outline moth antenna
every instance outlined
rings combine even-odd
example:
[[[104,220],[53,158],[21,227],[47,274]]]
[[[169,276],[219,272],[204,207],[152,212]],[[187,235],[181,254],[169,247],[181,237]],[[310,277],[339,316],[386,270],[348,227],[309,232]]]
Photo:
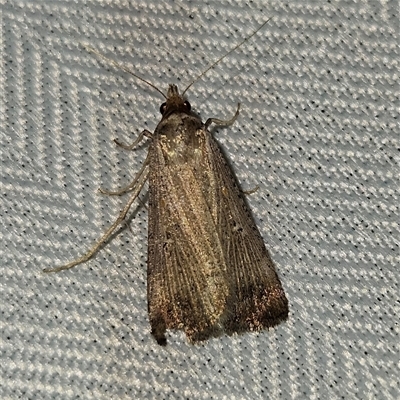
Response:
[[[266,21],[249,36],[243,40],[228,52],[217,60],[204,71],[193,80],[186,88],[183,92],[182,95],[183,96],[189,88],[203,76],[210,70],[215,67],[218,63],[229,55],[242,45],[249,40],[265,26],[272,18],[272,17]]]
[[[91,47],[84,44],[81,45],[89,52],[93,53],[102,59],[124,71],[130,74],[139,80],[145,83],[157,91],[166,99],[167,99],[167,97],[161,90],[151,83],[145,79],[141,77],[122,65],[107,57],[102,54],[95,49]]]

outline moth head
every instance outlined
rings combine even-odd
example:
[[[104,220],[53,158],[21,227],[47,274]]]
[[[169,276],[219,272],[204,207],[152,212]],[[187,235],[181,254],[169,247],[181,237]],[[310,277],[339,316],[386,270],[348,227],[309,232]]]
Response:
[[[191,108],[190,103],[181,96],[178,89],[176,85],[170,85],[167,92],[167,97],[166,101],[160,107],[160,111],[163,117],[163,119],[174,113],[185,113],[190,114]]]

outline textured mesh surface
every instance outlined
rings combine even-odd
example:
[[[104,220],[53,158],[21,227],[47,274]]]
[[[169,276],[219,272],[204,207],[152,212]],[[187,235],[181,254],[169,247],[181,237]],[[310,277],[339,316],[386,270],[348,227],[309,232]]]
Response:
[[[399,399],[399,173],[397,153],[399,147],[398,20],[397,1],[332,2],[316,1],[259,1],[219,0],[203,2],[133,1],[2,1],[1,70],[1,218],[1,399]],[[269,332],[214,339],[195,347],[188,344],[182,333],[170,333],[166,349],[156,345],[149,332],[146,293],[147,210],[138,202],[126,226],[90,262],[67,272],[45,275],[40,270],[62,264],[82,254],[115,218],[125,199],[100,196],[96,188],[120,188],[131,181],[146,156],[146,143],[133,153],[117,149],[111,139],[116,138],[130,142],[145,128],[155,130],[162,100],[155,91],[83,49],[80,43],[87,43],[165,90],[170,82],[183,87],[207,67],[269,18],[273,18],[254,38],[224,60],[191,88],[187,95],[194,109],[204,117],[231,117],[239,100],[242,104],[241,116],[231,128],[217,130],[216,137],[225,149],[244,189],[261,188],[248,198],[256,220],[276,264],[290,303],[290,320]]]

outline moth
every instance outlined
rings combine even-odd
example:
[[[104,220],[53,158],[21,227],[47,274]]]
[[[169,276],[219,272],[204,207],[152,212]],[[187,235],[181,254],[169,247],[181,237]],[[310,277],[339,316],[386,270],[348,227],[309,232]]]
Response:
[[[235,116],[228,121],[210,118],[204,123],[192,110],[184,95],[190,84],[181,96],[176,85],[170,85],[160,110],[162,117],[153,134],[146,129],[132,145],[118,144],[126,149],[133,149],[144,136],[150,139],[148,155],[141,169],[131,184],[117,192],[102,192],[114,195],[132,192],[130,198],[114,223],[84,256],[63,266],[45,271],[50,272],[65,270],[90,259],[124,220],[131,206],[148,179],[149,183],[149,205],[147,286],[148,312],[152,334],[159,345],[166,345],[166,333],[167,329],[184,331],[190,343],[195,343],[225,334],[229,335],[273,327],[288,317],[288,302],[274,266],[238,183],[219,146],[208,129],[211,124],[228,125],[234,122],[239,114],[239,104]],[[154,87],[148,82],[128,70],[132,75]]]

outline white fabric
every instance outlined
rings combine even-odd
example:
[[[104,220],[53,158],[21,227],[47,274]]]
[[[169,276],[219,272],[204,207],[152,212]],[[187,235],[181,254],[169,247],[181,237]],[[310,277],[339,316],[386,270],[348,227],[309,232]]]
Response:
[[[2,214],[1,251],[1,399],[399,399],[399,167],[398,3],[394,1],[323,2],[212,0],[207,2],[102,0],[94,1],[10,1],[2,2],[1,71]],[[167,348],[159,347],[149,333],[146,292],[147,209],[138,201],[127,224],[91,261],[66,272],[44,275],[41,269],[60,265],[84,253],[115,218],[126,199],[98,195],[98,187],[113,189],[129,184],[146,156],[146,142],[132,153],[115,147],[112,138],[131,143],[143,129],[155,130],[163,98],[151,88],[84,49],[83,42],[125,66],[165,91],[169,83],[177,83],[181,89],[270,17],[268,25],[193,85],[186,96],[204,121],[209,117],[230,118],[241,101],[243,111],[235,125],[215,132],[245,190],[260,186],[248,200],[279,272],[290,303],[290,320],[269,332],[214,339],[199,346],[190,346],[181,332],[169,334]]]

